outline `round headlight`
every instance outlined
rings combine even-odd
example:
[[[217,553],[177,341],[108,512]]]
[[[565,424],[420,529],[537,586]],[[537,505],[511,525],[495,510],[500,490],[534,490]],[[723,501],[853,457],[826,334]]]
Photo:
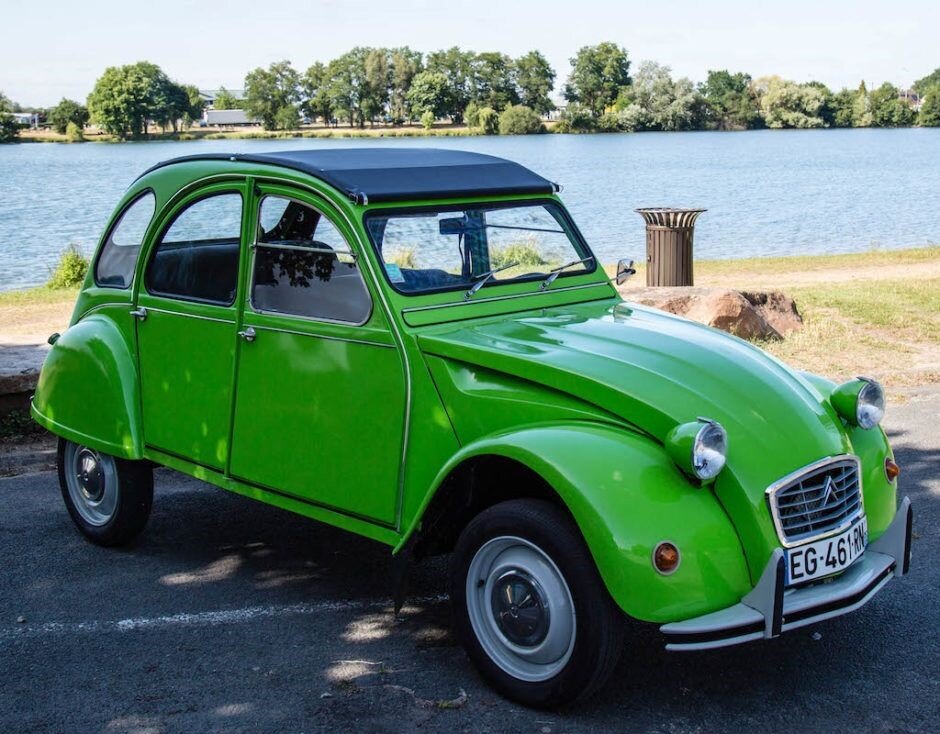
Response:
[[[712,479],[721,471],[726,462],[727,444],[727,434],[721,425],[715,422],[709,421],[703,425],[696,435],[694,440],[692,452],[692,468],[695,475],[703,480]]]
[[[885,400],[884,391],[879,383],[869,378],[861,377],[849,381],[835,388],[830,396],[830,401],[840,416],[850,424],[867,430],[877,426],[882,420],[885,410]]]
[[[885,414],[885,397],[883,388],[878,382],[865,378],[858,378],[866,382],[858,393],[856,408],[856,421],[859,427],[866,429],[871,429],[880,423]]]
[[[695,421],[678,425],[667,435],[664,443],[666,450],[681,470],[703,482],[714,479],[723,468],[726,462],[727,444],[727,435],[723,427],[715,421],[705,418],[700,418]]]

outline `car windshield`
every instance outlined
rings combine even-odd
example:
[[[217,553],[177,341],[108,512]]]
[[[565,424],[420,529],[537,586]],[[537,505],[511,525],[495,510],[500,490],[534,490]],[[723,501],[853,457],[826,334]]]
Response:
[[[436,209],[399,210],[370,214],[366,220],[367,230],[384,266],[388,279],[396,290],[408,294],[468,289],[486,277],[485,287],[528,279],[544,280],[554,268],[571,264],[559,277],[593,271],[596,267],[592,258],[583,263],[570,263],[591,257],[590,253],[561,207],[551,202],[523,202],[525,203],[469,205]],[[502,267],[488,279],[487,274]]]

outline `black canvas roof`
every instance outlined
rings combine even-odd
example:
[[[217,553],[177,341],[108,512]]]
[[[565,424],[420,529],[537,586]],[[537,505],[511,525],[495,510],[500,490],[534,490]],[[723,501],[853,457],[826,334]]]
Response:
[[[176,163],[199,160],[227,160],[277,165],[304,172],[322,180],[343,192],[359,203],[401,201],[425,198],[449,198],[522,194],[549,194],[558,189],[553,183],[517,163],[489,155],[457,150],[397,147],[393,148],[347,148],[313,149],[251,154],[204,154],[180,157],[157,164],[146,172]]]

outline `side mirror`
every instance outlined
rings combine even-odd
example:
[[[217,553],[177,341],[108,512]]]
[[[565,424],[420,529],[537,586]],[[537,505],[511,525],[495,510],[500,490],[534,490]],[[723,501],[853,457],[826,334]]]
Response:
[[[634,267],[634,261],[631,259],[622,259],[618,261],[616,272],[615,281],[618,286],[623,284],[632,276],[637,272]]]

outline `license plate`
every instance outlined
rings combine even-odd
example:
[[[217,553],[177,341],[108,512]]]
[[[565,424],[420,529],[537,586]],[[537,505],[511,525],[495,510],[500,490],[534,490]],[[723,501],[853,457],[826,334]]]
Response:
[[[867,544],[867,522],[864,515],[851,527],[838,535],[828,538],[785,550],[787,574],[787,585],[799,584],[839,572],[851,565],[864,551]]]

